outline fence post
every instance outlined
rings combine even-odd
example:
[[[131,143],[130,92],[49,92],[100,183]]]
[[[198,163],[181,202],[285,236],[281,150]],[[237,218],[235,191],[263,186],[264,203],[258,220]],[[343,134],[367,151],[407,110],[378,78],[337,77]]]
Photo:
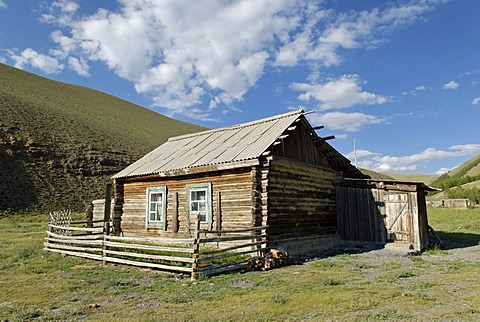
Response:
[[[110,223],[111,203],[111,194],[112,186],[111,182],[107,182],[106,185],[105,201],[104,210],[104,231],[106,235],[109,235],[110,231]]]
[[[105,257],[107,256],[106,252],[107,248],[106,244],[107,240],[106,240],[105,236],[108,236],[110,233],[110,223],[111,201],[111,192],[112,186],[111,182],[107,182],[106,185],[105,201],[104,208],[104,236],[102,248],[103,248],[102,254],[103,264],[104,266],[106,263]]]
[[[200,219],[201,218],[197,217],[195,225],[193,245],[194,249],[193,250],[192,257],[193,261],[192,266],[192,273],[191,277],[192,281],[197,279],[199,274],[198,271],[198,262],[200,243]]]

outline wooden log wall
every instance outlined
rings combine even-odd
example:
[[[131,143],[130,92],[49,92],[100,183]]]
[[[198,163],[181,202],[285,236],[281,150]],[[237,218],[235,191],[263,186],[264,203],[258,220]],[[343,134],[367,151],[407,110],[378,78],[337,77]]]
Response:
[[[334,183],[336,179],[336,171],[329,169],[311,165],[280,157],[275,157],[271,159],[266,189],[268,193],[268,219],[267,224],[269,228],[268,233],[272,240],[287,237],[301,237],[325,235],[331,235],[336,233],[336,211]]]
[[[252,212],[252,200],[253,188],[251,167],[186,176],[174,177],[153,177],[138,179],[117,180],[117,184],[122,184],[123,198],[121,222],[121,229],[125,236],[139,235],[170,236],[174,233],[178,237],[184,236],[189,237],[193,234],[194,222],[187,215],[187,193],[186,188],[187,184],[197,184],[211,182],[212,186],[212,220],[214,229],[218,228],[217,222],[219,214],[221,218],[221,229],[237,229],[251,227],[254,222]],[[166,231],[159,229],[146,229],[145,223],[146,219],[146,188],[157,186],[167,186],[167,220]],[[201,229],[208,229],[207,225],[202,225]],[[218,204],[219,191],[221,204]],[[177,213],[174,208],[175,203],[177,207]],[[179,216],[174,219],[174,215]]]
[[[103,220],[104,218],[105,203],[105,199],[98,199],[92,201],[93,220],[95,221],[98,220]],[[113,199],[111,208],[112,212],[115,206]]]

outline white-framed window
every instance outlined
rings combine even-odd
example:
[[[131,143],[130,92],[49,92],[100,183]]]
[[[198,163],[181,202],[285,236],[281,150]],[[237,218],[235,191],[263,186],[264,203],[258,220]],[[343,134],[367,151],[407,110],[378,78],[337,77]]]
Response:
[[[201,224],[207,224],[210,229],[212,222],[212,192],[211,183],[204,183],[202,184],[195,184],[187,185],[187,192],[188,210],[190,219],[194,222],[199,218]]]
[[[146,228],[161,228],[166,229],[166,186],[162,186],[160,187],[148,187],[146,193],[147,197],[146,220]]]

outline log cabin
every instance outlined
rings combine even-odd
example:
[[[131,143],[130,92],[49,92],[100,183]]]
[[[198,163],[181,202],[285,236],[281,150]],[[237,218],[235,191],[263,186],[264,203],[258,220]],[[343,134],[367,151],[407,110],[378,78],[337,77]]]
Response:
[[[114,197],[113,214],[114,230],[128,236],[155,236],[184,238],[191,236],[195,221],[199,217],[201,228],[216,231],[266,226],[271,246],[301,252],[310,248],[317,249],[320,244],[327,247],[336,241],[337,215],[335,196],[335,184],[342,178],[367,178],[349,161],[326,141],[332,137],[319,137],[316,130],[308,121],[303,110],[299,110],[247,123],[174,137],[114,176]]]

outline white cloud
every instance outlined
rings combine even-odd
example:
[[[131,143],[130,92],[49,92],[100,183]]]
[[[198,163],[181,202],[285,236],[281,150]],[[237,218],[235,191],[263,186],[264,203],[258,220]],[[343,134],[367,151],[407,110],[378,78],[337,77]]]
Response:
[[[480,103],[480,97],[475,98],[472,102],[472,104],[476,105]]]
[[[421,20],[424,14],[434,9],[442,0],[414,0],[396,5],[381,5],[368,11],[342,13],[326,7],[326,1],[313,2],[305,0],[284,0],[188,1],[120,0],[115,10],[100,9],[92,15],[80,16],[78,2],[70,0],[57,0],[52,3],[50,10],[41,16],[41,21],[54,25],[58,29],[51,34],[51,40],[58,46],[50,50],[50,54],[81,75],[88,75],[88,65],[93,62],[102,62],[120,77],[132,82],[138,92],[150,96],[155,105],[165,108],[169,114],[181,113],[194,117],[209,118],[209,111],[224,104],[231,110],[235,102],[243,99],[248,90],[255,86],[269,66],[290,67],[305,63],[315,69],[311,76],[313,80],[319,79],[319,67],[341,64],[342,60],[341,50],[377,47],[388,34],[394,30]],[[319,95],[322,108],[338,108],[359,104],[379,104],[387,101],[385,97],[363,91],[356,75],[347,75],[338,80],[304,89],[314,96]],[[331,96],[314,92],[322,90],[319,86],[335,86],[336,92]],[[347,92],[353,94],[352,98],[347,98]],[[211,104],[213,97],[218,98]]]
[[[313,85],[301,83],[295,83],[290,87],[295,90],[303,92],[298,98],[303,101],[308,101],[312,98],[320,102],[319,108],[322,110],[347,108],[355,105],[362,104],[370,105],[377,104],[382,104],[387,102],[387,98],[379,95],[363,91],[360,85],[361,82],[358,75],[344,75],[337,79],[330,80],[326,83]]]
[[[445,150],[438,150],[434,148],[428,148],[421,152],[407,156],[396,157],[392,156],[387,156],[377,153],[361,150],[357,151],[358,167],[369,169],[375,171],[414,171],[419,169],[421,164],[422,164],[435,159],[443,159],[455,157],[474,156],[480,153],[480,144],[467,144],[465,145],[454,145]],[[353,159],[353,151],[346,155],[348,158]]]
[[[421,86],[417,86],[415,89],[408,91],[402,92],[402,95],[407,96],[415,96],[419,93],[418,92],[427,90],[427,88],[423,85],[419,85]]]
[[[375,116],[356,112],[354,113],[330,112],[332,113],[318,114],[317,113],[309,115],[309,118],[314,125],[323,125],[333,130],[341,130],[349,132],[354,132],[359,131],[362,127],[373,124],[378,124],[386,122],[386,120]]]
[[[458,89],[459,85],[458,83],[454,81],[450,81],[450,82],[443,84],[442,87],[444,90],[454,90]]]
[[[441,175],[446,173],[452,170],[453,169],[442,167],[444,168],[440,168],[438,171],[437,170],[434,174],[438,176],[442,176]]]
[[[277,1],[259,1],[247,0],[231,2],[216,1],[202,2],[179,1],[171,2],[160,2],[148,0],[122,1],[120,9],[114,12],[100,10],[93,15],[67,23],[71,36],[67,37],[58,31],[51,37],[66,54],[72,53],[72,48],[76,48],[86,61],[102,61],[119,76],[133,82],[137,91],[152,96],[155,105],[164,107],[171,113],[191,114],[190,116],[204,115],[192,107],[201,103],[206,91],[212,92],[226,104],[242,99],[248,89],[255,85],[262,74],[272,51],[272,45],[278,35],[287,33],[296,26],[295,18],[296,4],[287,0]],[[60,14],[57,23],[70,21]],[[69,11],[66,15],[73,17]]]
[[[308,8],[306,21],[296,33],[290,35],[279,50],[274,64],[278,66],[295,66],[300,60],[311,61],[317,61],[325,66],[338,65],[342,61],[338,52],[340,48],[347,49],[376,47],[382,42],[384,37],[395,29],[409,25],[422,19],[422,15],[434,9],[436,5],[445,1],[423,1],[419,0],[400,4],[396,6],[388,6],[383,9],[375,8],[369,11],[353,12],[346,14],[338,14],[332,10],[318,8],[311,4]],[[302,23],[302,19],[298,20]]]
[[[54,1],[51,5],[51,7],[55,7],[61,9],[59,10],[65,13],[72,13],[76,12],[79,8],[79,6],[75,1],[67,0],[57,0],[59,1]]]
[[[68,57],[68,66],[77,73],[82,76],[90,76],[89,71],[89,67],[88,65],[83,59],[74,57]]]
[[[6,9],[7,7],[7,5],[4,0],[0,0],[0,9]]]
[[[47,74],[53,74],[58,73],[65,67],[56,58],[46,55],[38,53],[34,50],[30,48],[28,48],[19,54],[10,51],[10,57],[15,63],[15,67],[24,69],[23,68],[27,66],[37,69]]]

